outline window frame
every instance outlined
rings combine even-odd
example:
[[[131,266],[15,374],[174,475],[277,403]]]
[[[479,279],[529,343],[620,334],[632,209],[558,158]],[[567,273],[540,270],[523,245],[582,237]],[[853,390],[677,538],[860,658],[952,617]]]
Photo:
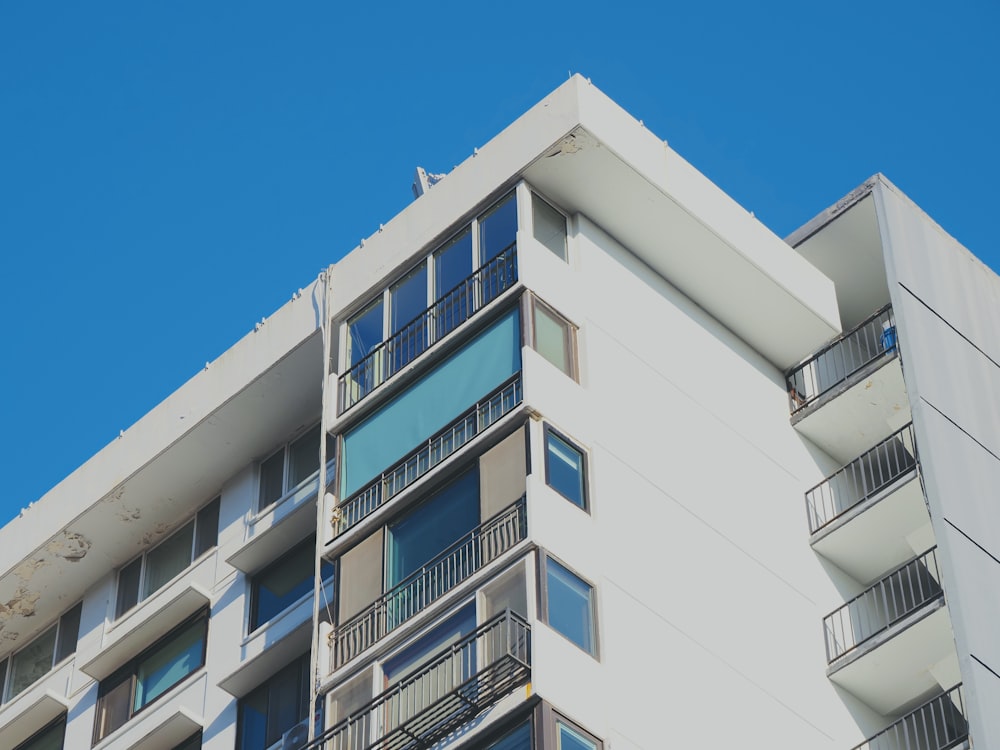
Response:
[[[290,661],[283,667],[242,696],[237,700],[236,734],[235,750],[243,750],[245,739],[243,735],[245,704],[249,697],[276,680],[278,675],[295,665],[300,671],[298,678],[300,682],[305,677],[306,691],[305,699],[306,707],[305,715],[288,728],[281,730],[280,734],[282,735],[296,725],[309,720],[311,713],[309,705],[308,685],[311,678],[311,668],[310,653],[307,651]],[[270,695],[268,691],[268,712],[270,712]],[[268,729],[265,725],[265,734],[264,741],[267,741],[266,733]],[[325,699],[321,704],[325,703]]]
[[[154,643],[135,656],[98,683],[92,738],[92,746],[97,744],[121,729],[139,715],[171,693],[179,686],[204,669],[207,661],[208,636],[210,613],[207,606],[181,622]],[[204,622],[201,634],[201,658],[199,664],[140,707],[135,709],[139,668],[185,630],[200,621]],[[101,735],[102,718],[104,707],[103,703],[109,694],[113,693],[126,683],[128,687],[127,717],[119,724]]]
[[[574,441],[548,423],[545,423],[543,429],[544,473],[546,485],[576,507],[591,515],[591,507],[589,487],[589,463],[587,451],[582,448]],[[580,454],[580,490],[581,494],[580,503],[578,503],[551,483],[549,443],[550,437],[554,437],[572,450]]]
[[[529,188],[530,200],[529,211],[531,219],[531,236],[533,240],[547,249],[557,258],[568,265],[570,261],[570,216],[536,190]],[[562,217],[564,222],[563,245],[563,251],[561,255],[557,253],[539,239],[536,233],[535,204],[536,199]]]
[[[32,750],[33,744],[44,738],[47,733],[57,729],[61,724],[62,732],[62,739],[61,746],[65,745],[65,736],[67,720],[67,714],[63,713],[57,718],[50,722],[26,739],[17,745],[13,750]]]
[[[279,505],[288,497],[316,478],[323,467],[318,468],[291,486],[291,451],[293,446],[319,428],[319,438],[323,438],[321,422],[315,422],[299,432],[257,461],[255,467],[255,481],[253,507],[254,516],[258,516],[271,511]],[[282,493],[262,506],[262,466],[279,454],[282,454]],[[337,437],[327,432],[327,471],[331,462],[335,461],[337,454]],[[318,443],[317,445],[317,462],[318,460]]]
[[[595,750],[603,750],[604,744],[602,740],[562,713],[556,710],[549,703],[542,703],[543,721],[544,748],[554,750],[562,750],[560,743],[559,724],[564,725],[573,732],[582,736],[585,740],[593,742]]]
[[[313,588],[315,572],[316,536],[304,538],[290,549],[251,575],[247,577],[248,592],[247,590],[248,604],[245,634],[250,635],[260,630],[289,610],[304,597],[315,593]],[[282,609],[272,614],[267,620],[263,620],[255,625],[255,620],[259,614],[259,591],[260,577],[274,570],[294,556],[301,553],[302,547],[313,551],[309,558],[312,564],[309,568],[307,579],[311,585],[310,591],[304,594]],[[322,585],[326,585],[334,579],[335,566],[324,557],[320,565],[327,567],[322,577]]]
[[[0,660],[0,705],[5,705],[10,702],[42,680],[75,655],[79,638],[80,616],[82,612],[82,599],[60,614],[53,623],[44,628],[28,642],[19,648],[10,652]],[[12,693],[14,670],[14,659],[25,651],[47,636],[50,632],[54,632],[52,650],[49,669],[27,684],[16,693]],[[73,648],[59,656],[62,650],[64,621],[76,610],[76,623],[77,633],[73,641]]]
[[[537,605],[538,619],[559,636],[596,660],[601,661],[598,595],[596,586],[593,582],[581,575],[573,568],[548,551],[540,549],[538,560],[538,600]],[[549,608],[548,566],[552,561],[591,589],[588,601],[590,618],[592,651],[582,646],[551,624]]]
[[[192,516],[165,537],[120,567],[116,573],[112,621],[117,621],[128,614],[186,572],[197,562],[209,554],[218,547],[218,540],[221,503],[221,494],[199,508]],[[163,545],[171,541],[187,527],[189,523],[193,525],[191,536],[191,554],[187,565],[153,591],[143,595],[148,573],[148,557]],[[137,563],[139,564],[139,573],[135,586],[135,602],[126,608],[122,608],[122,596],[124,592],[122,577],[124,572]],[[212,517],[215,521],[214,542],[198,552],[205,542],[204,531],[201,527]]]
[[[382,302],[382,338],[372,348],[382,345],[394,338],[413,318],[403,321],[400,329],[392,331],[393,310],[392,290],[423,266],[427,276],[427,300],[422,312],[433,306],[453,289],[437,289],[437,268],[438,254],[446,250],[466,232],[470,232],[471,275],[503,253],[503,249],[488,260],[483,260],[483,243],[481,223],[509,199],[514,201],[515,233],[514,245],[518,232],[522,231],[520,204],[522,195],[515,184],[505,189],[496,197],[481,203],[478,208],[450,227],[441,240],[436,240],[424,248],[405,269],[402,273],[394,274],[387,283],[381,285],[364,298],[362,303],[352,309],[339,323],[342,353],[338,374],[342,376],[354,368],[363,357],[355,361],[351,349],[351,325],[375,305]],[[427,339],[424,351],[452,332],[458,325],[441,335],[437,325],[429,324],[425,333]],[[486,303],[470,300],[465,304],[476,305],[481,309]],[[383,378],[379,375],[376,382],[382,382]]]
[[[528,293],[525,315],[525,335],[528,346],[547,362],[564,374],[576,382],[580,383],[579,347],[577,342],[579,327],[564,315],[533,293]],[[563,369],[549,359],[539,350],[536,323],[538,308],[541,308],[546,315],[560,324],[566,333],[563,345],[563,351],[568,366],[569,372]]]

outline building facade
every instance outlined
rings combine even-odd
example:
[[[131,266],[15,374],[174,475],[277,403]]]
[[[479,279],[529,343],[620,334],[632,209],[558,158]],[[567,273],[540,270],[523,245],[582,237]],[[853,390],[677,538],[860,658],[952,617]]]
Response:
[[[365,748],[485,750],[642,750],[684,746],[910,749],[999,746],[1000,649],[990,631],[1000,615],[1000,536],[990,492],[1000,474],[999,279],[879,175],[782,241],[582,77],[577,75],[444,177],[421,185],[418,199],[1,531],[0,747],[28,750]]]

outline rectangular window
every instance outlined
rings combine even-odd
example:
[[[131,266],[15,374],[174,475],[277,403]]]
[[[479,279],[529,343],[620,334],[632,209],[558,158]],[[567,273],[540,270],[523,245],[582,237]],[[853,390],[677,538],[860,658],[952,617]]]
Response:
[[[285,496],[315,477],[319,469],[320,425],[317,424],[305,433],[279,449],[260,464],[259,470],[257,512],[262,512]],[[327,435],[326,453],[328,465],[335,455],[336,441],[333,436]]]
[[[542,619],[552,628],[585,651],[593,656],[597,657],[596,621],[594,587],[551,557],[543,554],[541,558],[542,562]]]
[[[576,358],[576,327],[549,306],[532,296],[531,301],[531,345],[539,354],[569,377],[576,379],[577,375]]]
[[[486,746],[485,750],[532,750],[532,726],[530,718],[513,729],[504,734],[502,737]]]
[[[258,573],[251,579],[250,614],[249,631],[252,632],[297,602],[313,590],[314,574],[315,537],[311,537],[298,545],[293,550]],[[332,575],[333,569],[331,564],[324,560],[322,564],[322,576],[325,581]]]
[[[94,744],[122,726],[141,710],[155,701],[173,687],[204,666],[206,654],[208,621],[208,611],[204,610],[176,628],[155,644],[99,684],[95,719]]]
[[[75,653],[78,638],[82,605],[78,603],[60,617],[58,621],[9,658],[0,663],[0,685],[4,702],[12,699],[50,672],[53,668],[65,659]]]
[[[547,426],[545,432],[545,471],[546,483],[571,502],[584,510],[588,510],[586,490],[585,457],[583,451]]]
[[[599,742],[594,738],[572,726],[562,719],[557,719],[556,726],[557,746],[557,750],[598,750],[599,746]]]
[[[412,270],[385,289],[364,309],[347,320],[347,350],[342,395],[345,409],[363,398],[386,379],[406,366],[435,341],[448,334],[483,306],[512,286],[517,279],[514,251],[518,223],[516,198],[513,190],[426,257]]]
[[[14,750],[62,750],[64,742],[66,723],[66,716],[64,715],[40,731],[24,742],[18,745]]]
[[[567,224],[565,216],[558,211],[537,195],[532,194],[532,231],[535,239],[563,261],[567,261]]]
[[[310,660],[307,652],[241,699],[238,705],[237,750],[266,750],[281,740],[283,735],[301,725],[301,730],[305,730],[308,717]]]
[[[217,545],[220,498],[215,498],[212,502],[202,508],[194,518],[154,547],[119,570],[116,603],[116,618],[121,616],[164,586],[187,568],[199,557]]]

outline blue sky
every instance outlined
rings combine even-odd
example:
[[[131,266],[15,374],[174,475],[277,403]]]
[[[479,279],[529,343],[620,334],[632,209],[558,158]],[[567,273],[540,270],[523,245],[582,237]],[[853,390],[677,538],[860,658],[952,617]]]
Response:
[[[413,169],[447,172],[572,73],[581,72],[781,236],[786,234],[881,170],[946,229],[995,269],[1000,267],[994,224],[1000,166],[998,98],[1000,5],[994,2],[760,3],[633,3],[470,3],[44,2],[0,4],[0,318],[7,323],[3,342],[0,524],[39,497],[203,367],[409,202]]]

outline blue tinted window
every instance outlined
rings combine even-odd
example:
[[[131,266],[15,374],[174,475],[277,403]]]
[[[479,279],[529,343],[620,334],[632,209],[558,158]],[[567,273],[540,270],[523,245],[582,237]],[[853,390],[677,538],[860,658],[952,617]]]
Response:
[[[586,510],[584,475],[584,457],[581,451],[552,432],[546,432],[546,480],[550,486],[576,505]]]
[[[431,499],[388,528],[388,539],[387,586],[392,587],[418,569],[479,524],[479,487],[478,468],[472,468],[438,493]]]
[[[547,617],[549,625],[588,653],[595,654],[593,599],[593,588],[562,565],[551,558],[547,558],[546,563],[547,603]]]
[[[596,742],[561,722],[557,722],[557,750],[596,750],[598,746]]]
[[[517,227],[517,206],[514,194],[512,192],[508,197],[482,217],[479,221],[480,248],[480,263],[485,264],[491,260],[515,242]]]
[[[532,733],[531,732],[531,722],[528,720],[505,735],[500,739],[487,747],[486,750],[531,750]]]
[[[255,576],[252,583],[250,628],[251,632],[291,606],[313,590],[314,576],[314,541],[310,539],[300,545],[294,550]],[[322,576],[325,581],[332,573],[332,565],[323,560]]]
[[[349,322],[349,335],[350,363],[352,367],[367,356],[372,350],[382,342],[383,334],[383,301],[379,300]]]

